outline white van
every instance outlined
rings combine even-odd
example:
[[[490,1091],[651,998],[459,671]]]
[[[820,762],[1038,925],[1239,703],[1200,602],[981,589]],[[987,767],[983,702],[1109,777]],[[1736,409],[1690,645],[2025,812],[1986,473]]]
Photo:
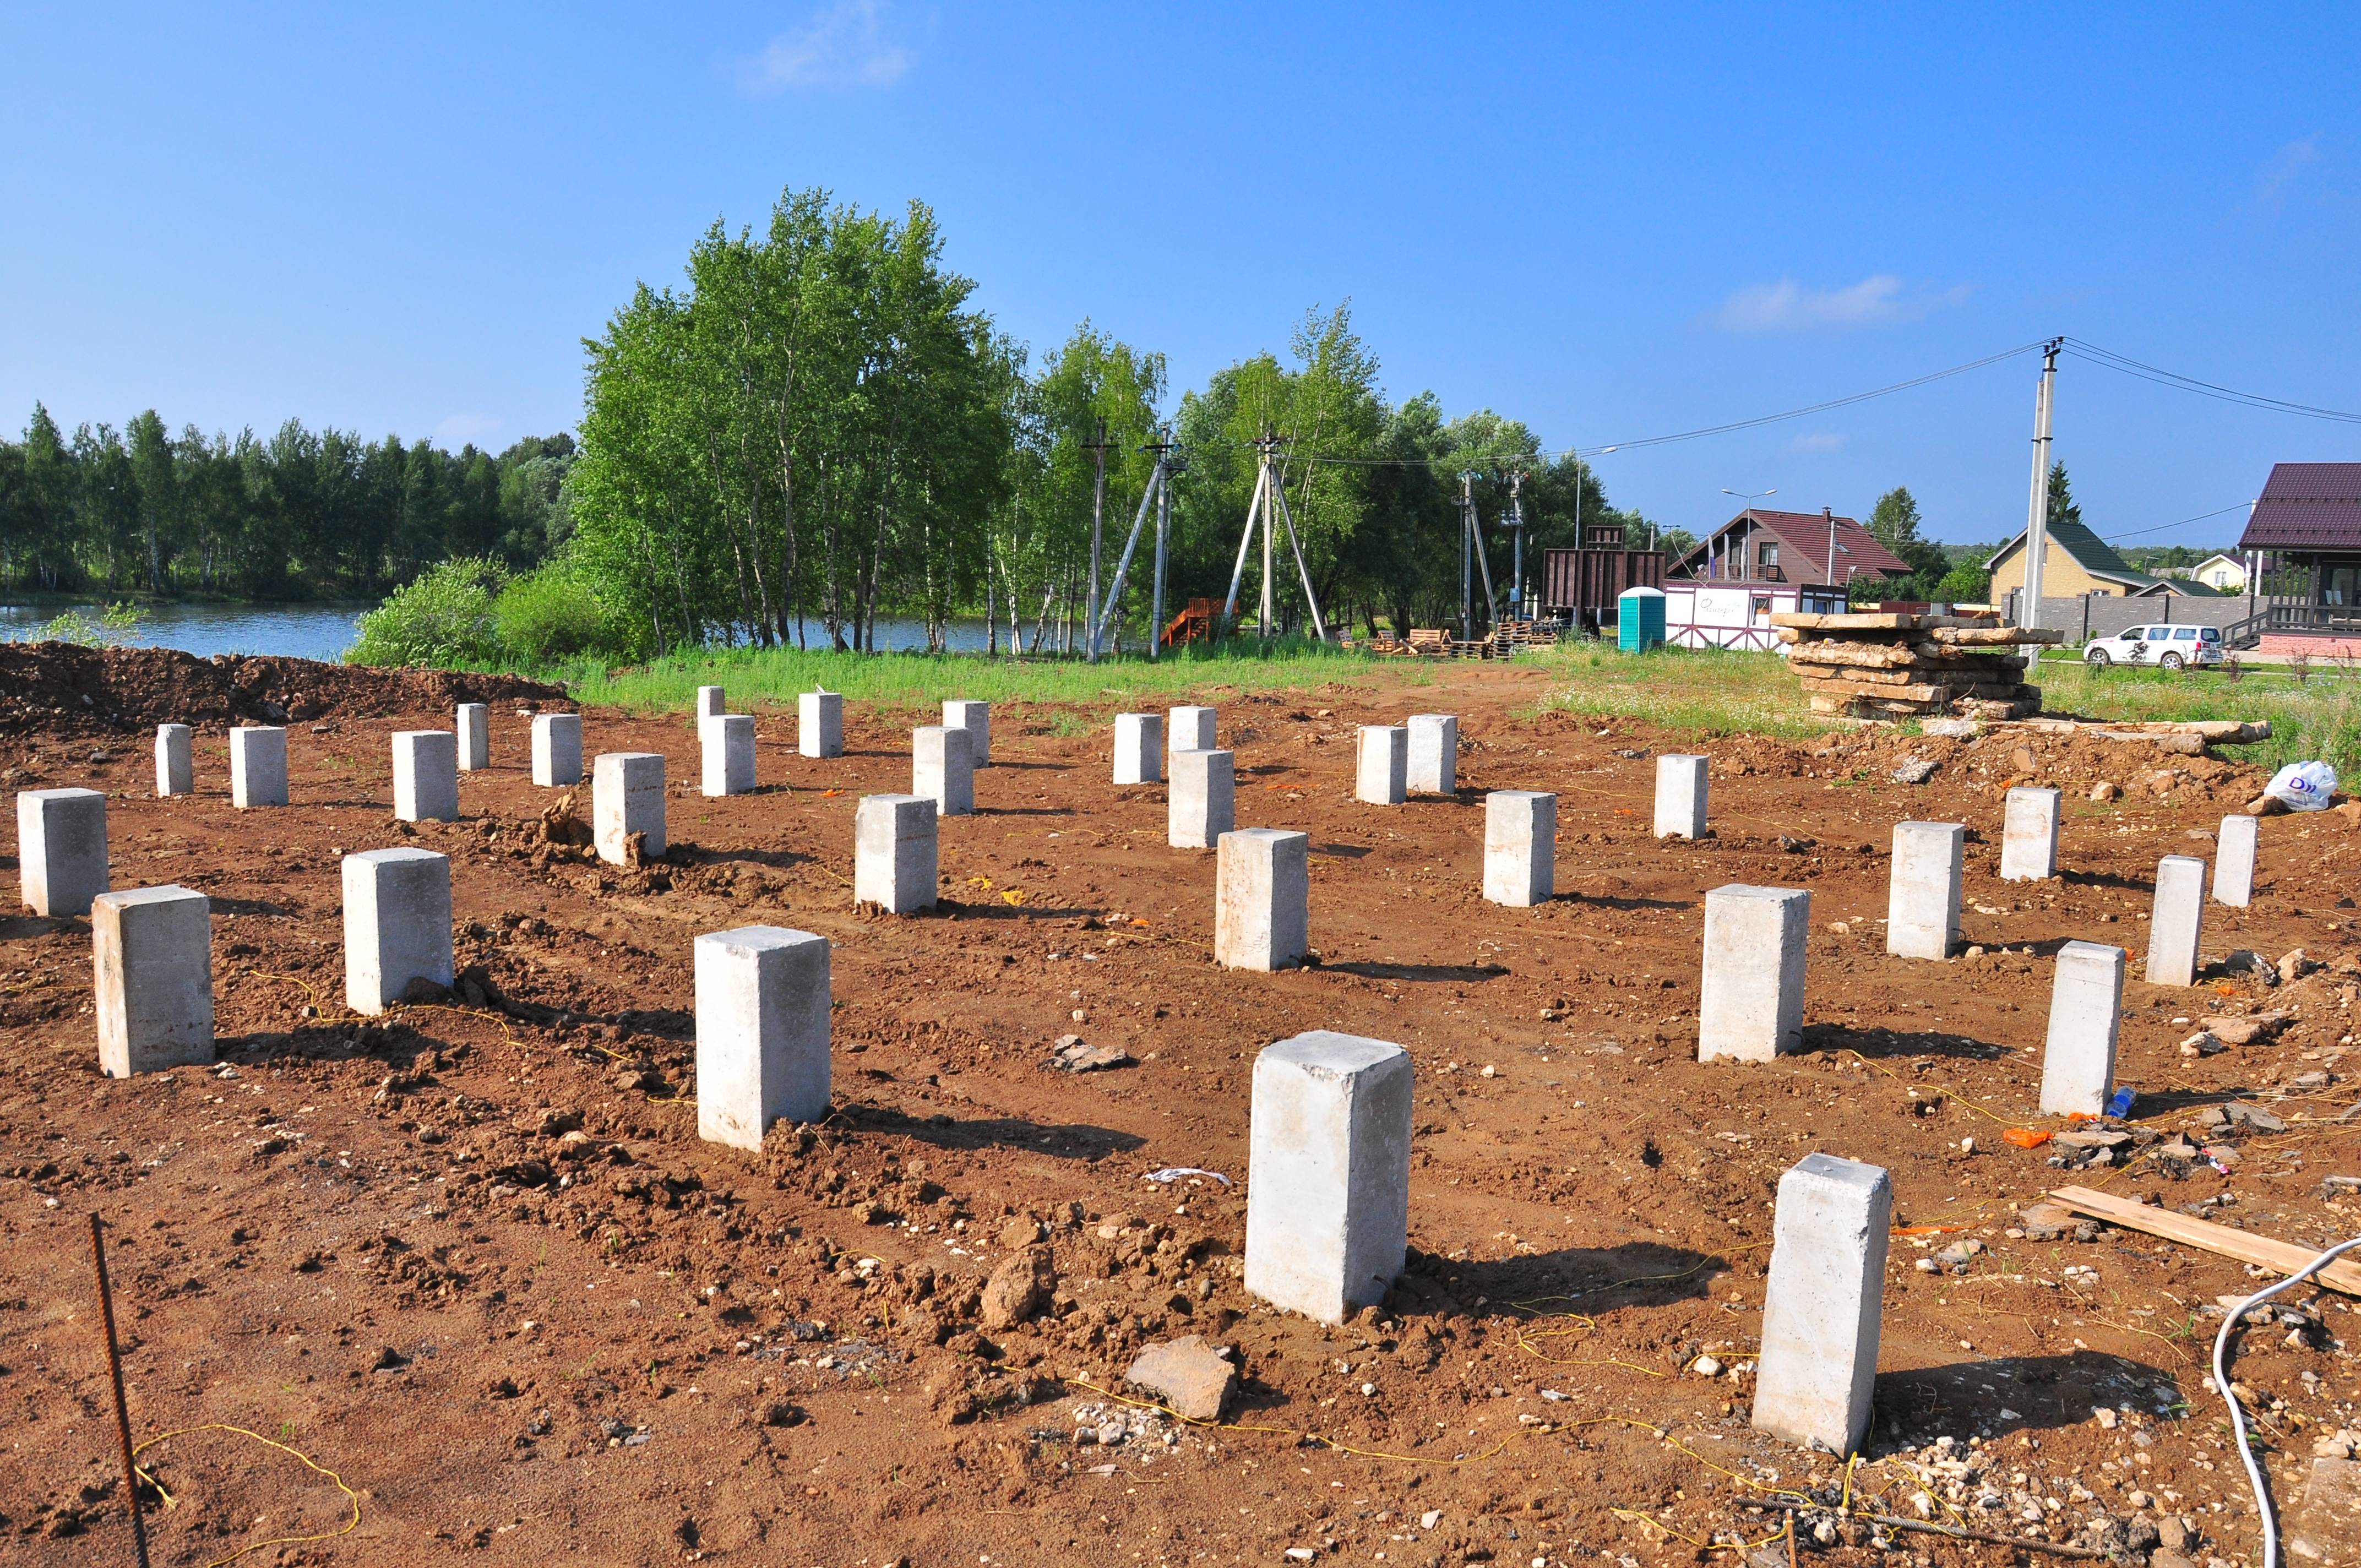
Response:
[[[2134,626],[2112,637],[2092,640],[2086,647],[2085,663],[2095,668],[2119,663],[2131,665],[2152,665],[2169,670],[2220,665],[2224,656],[2221,632],[2218,628],[2180,624]]]

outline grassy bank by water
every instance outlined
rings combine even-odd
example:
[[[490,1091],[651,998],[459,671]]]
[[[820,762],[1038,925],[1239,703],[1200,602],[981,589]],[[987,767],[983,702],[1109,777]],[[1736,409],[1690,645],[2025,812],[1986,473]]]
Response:
[[[1092,706],[1137,696],[1163,697],[1221,687],[1255,691],[1374,680],[1381,674],[1423,684],[1440,672],[1403,661],[1381,663],[1361,654],[1288,639],[1265,649],[1250,641],[1179,651],[1152,663],[1134,657],[1105,660],[1094,666],[1076,660],[1016,660],[970,654],[846,653],[781,649],[709,651],[617,670],[589,662],[539,673],[564,682],[579,702],[645,712],[691,709],[698,685],[722,685],[733,711],[747,711],[764,704],[792,705],[802,692],[827,688],[857,701],[928,707],[950,697]]]

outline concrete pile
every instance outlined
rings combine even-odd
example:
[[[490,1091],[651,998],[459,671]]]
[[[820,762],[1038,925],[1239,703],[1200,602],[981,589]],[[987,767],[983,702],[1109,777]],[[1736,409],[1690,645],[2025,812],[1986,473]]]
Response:
[[[1816,713],[1877,720],[1940,716],[2006,720],[2039,712],[2041,691],[2025,683],[2021,649],[2057,642],[2062,634],[2054,630],[2003,626],[1991,617],[1892,612],[1773,615],[1771,619]]]

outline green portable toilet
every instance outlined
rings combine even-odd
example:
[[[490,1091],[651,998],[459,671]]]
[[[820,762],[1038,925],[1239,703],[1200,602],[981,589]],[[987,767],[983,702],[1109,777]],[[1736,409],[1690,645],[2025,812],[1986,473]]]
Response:
[[[1644,652],[1666,641],[1666,597],[1660,589],[1645,587],[1636,587],[1623,592],[1618,598],[1618,644],[1623,652]]]

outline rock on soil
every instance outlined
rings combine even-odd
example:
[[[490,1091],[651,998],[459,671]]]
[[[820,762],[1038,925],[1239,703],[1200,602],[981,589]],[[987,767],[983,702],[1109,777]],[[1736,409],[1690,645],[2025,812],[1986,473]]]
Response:
[[[1090,1072],[1136,1065],[1130,1052],[1118,1046],[1105,1045],[1092,1047],[1078,1035],[1069,1034],[1057,1040],[1049,1067],[1071,1072]]]
[[[1036,1245],[1005,1261],[994,1271],[983,1290],[980,1321],[986,1330],[1004,1331],[1030,1321],[1047,1303],[1057,1281],[1049,1248]]]
[[[116,732],[162,722],[201,724],[307,722],[326,718],[377,718],[454,707],[460,702],[517,702],[571,711],[563,688],[513,675],[351,666],[279,657],[221,655],[207,660],[176,650],[155,648],[89,648],[47,641],[36,644],[0,644],[0,734],[38,728],[59,733]]]
[[[1216,1347],[1209,1344],[1200,1336],[1192,1335],[1170,1343],[1151,1344],[1144,1348],[1125,1375],[1129,1382],[1149,1392],[1179,1415],[1192,1420],[1218,1420],[1224,1402],[1235,1386],[1235,1369]]]

